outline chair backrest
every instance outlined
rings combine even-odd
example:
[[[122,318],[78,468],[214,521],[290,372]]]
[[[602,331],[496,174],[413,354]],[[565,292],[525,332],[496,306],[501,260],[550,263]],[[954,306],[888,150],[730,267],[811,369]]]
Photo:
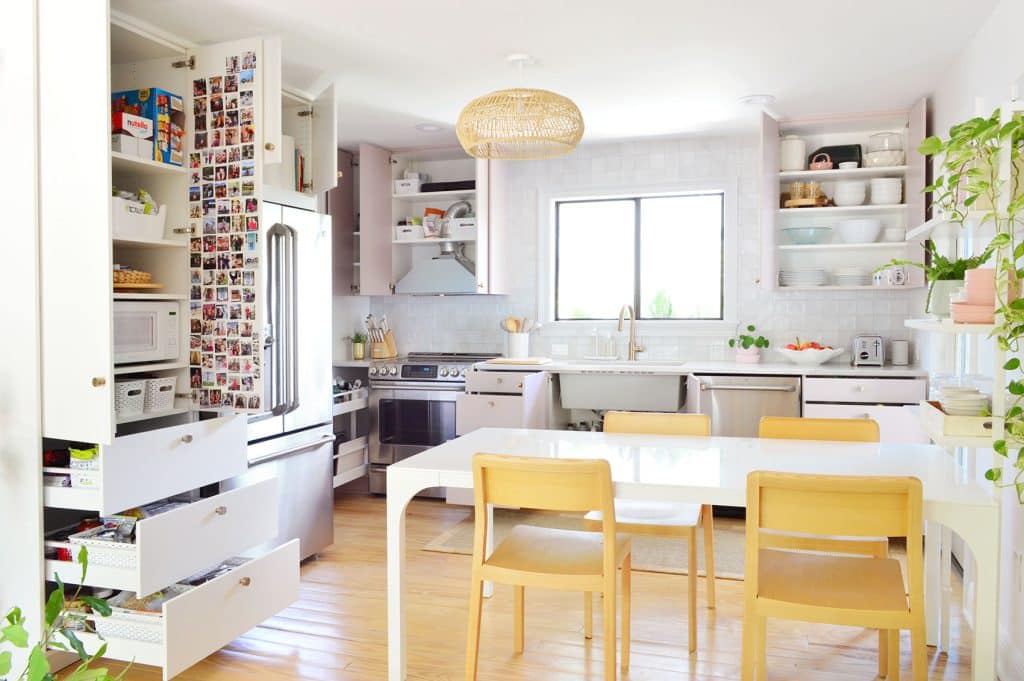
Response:
[[[610,465],[606,460],[592,459],[558,459],[477,453],[473,459],[475,518],[474,561],[483,562],[483,547],[486,541],[487,505],[492,504],[542,510],[582,512],[597,510],[602,512],[602,528],[605,551],[605,569],[614,569],[615,525],[614,497]]]
[[[880,438],[878,422],[865,418],[849,419],[766,416],[761,419],[759,426],[759,437],[775,439],[819,440],[861,442],[878,442]]]
[[[762,530],[822,536],[870,537],[906,536],[910,585],[912,594],[922,573],[922,486],[917,478],[905,477],[832,476],[753,471],[747,477],[746,541],[746,579],[753,579],[756,586],[757,560],[761,545]]]
[[[615,433],[631,433],[665,435],[711,436],[711,421],[709,416],[704,414],[693,414],[646,412],[632,412],[612,411],[606,413],[604,419],[604,432]]]

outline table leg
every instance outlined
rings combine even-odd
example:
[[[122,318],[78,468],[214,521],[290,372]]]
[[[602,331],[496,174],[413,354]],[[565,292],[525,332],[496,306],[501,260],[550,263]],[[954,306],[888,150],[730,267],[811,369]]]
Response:
[[[406,547],[405,543],[406,525],[406,509],[409,502],[417,492],[430,485],[416,486],[415,482],[403,480],[401,475],[394,475],[389,471],[387,482],[386,522],[388,595],[387,604],[387,667],[388,681],[404,681],[406,676],[406,655],[407,651],[406,628]]]
[[[976,579],[974,631],[974,638],[972,655],[973,681],[996,681],[999,577],[1000,533],[998,510],[994,520],[976,522],[972,530],[970,538],[961,534],[974,556],[976,568]]]
[[[941,565],[941,606],[939,641],[939,650],[948,653],[951,649],[950,637],[951,633],[952,569],[952,533],[948,528],[942,527]]]
[[[925,546],[924,569],[926,632],[926,643],[930,646],[938,646],[940,641],[941,595],[941,561],[943,528],[936,521],[925,521]]]

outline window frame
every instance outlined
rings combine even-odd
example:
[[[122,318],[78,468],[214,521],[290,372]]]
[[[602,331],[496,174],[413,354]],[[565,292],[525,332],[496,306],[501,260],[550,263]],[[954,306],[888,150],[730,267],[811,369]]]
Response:
[[[659,185],[626,185],[538,193],[538,219],[537,318],[545,325],[541,332],[547,335],[586,332],[592,329],[615,329],[618,319],[556,319],[557,245],[557,204],[568,202],[635,199],[639,210],[639,199],[719,193],[723,196],[722,268],[722,319],[667,318],[641,318],[645,335],[701,335],[714,336],[733,333],[737,325],[739,284],[738,249],[737,178],[720,178],[695,181],[682,181]],[[640,276],[636,267],[635,278]],[[634,255],[639,258],[639,250]]]

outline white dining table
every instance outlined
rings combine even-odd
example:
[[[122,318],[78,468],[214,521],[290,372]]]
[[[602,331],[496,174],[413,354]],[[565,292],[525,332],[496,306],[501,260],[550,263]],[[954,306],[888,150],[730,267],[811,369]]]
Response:
[[[958,534],[974,554],[977,573],[973,634],[972,677],[974,681],[996,681],[1000,512],[991,487],[967,474],[946,451],[935,445],[888,443],[856,443],[721,437],[690,437],[545,430],[483,428],[388,466],[387,479],[388,681],[405,681],[407,664],[405,515],[408,503],[418,492],[431,487],[472,488],[472,457],[479,452],[567,459],[604,459],[610,463],[616,498],[694,503],[744,507],[746,499],[746,476],[754,470],[836,475],[912,476],[921,480],[923,488],[923,518],[930,524],[936,523]],[[926,602],[926,612],[932,613],[941,605],[933,598]],[[933,567],[925,582],[939,579]],[[937,588],[925,591],[937,595]]]

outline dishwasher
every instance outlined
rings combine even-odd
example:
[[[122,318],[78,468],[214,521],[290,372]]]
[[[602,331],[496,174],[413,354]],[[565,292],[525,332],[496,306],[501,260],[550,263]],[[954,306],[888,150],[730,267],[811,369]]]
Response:
[[[690,375],[687,380],[687,411],[710,415],[713,436],[757,437],[760,419],[764,416],[786,416],[799,417],[801,413],[801,378],[796,376],[726,375]]]

